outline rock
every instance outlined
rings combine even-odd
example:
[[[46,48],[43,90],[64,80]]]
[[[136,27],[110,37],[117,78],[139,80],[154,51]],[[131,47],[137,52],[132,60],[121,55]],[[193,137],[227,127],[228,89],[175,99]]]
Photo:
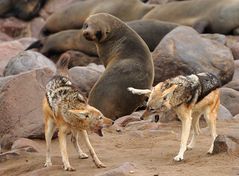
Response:
[[[32,37],[38,38],[40,33],[40,31],[44,25],[45,24],[45,20],[43,18],[39,17],[38,17],[36,18],[35,18],[31,21],[29,25],[31,26],[29,26],[30,30],[30,34],[27,36]]]
[[[225,84],[231,81],[234,71],[234,60],[230,49],[219,43],[213,40],[207,39],[202,37],[193,29],[189,27],[183,26],[179,26],[166,35],[161,41],[152,54],[154,62],[155,68],[155,76],[154,85],[169,78],[174,77],[178,75],[188,75],[194,73],[207,72],[211,72],[218,76],[223,84]]]
[[[20,149],[27,149],[27,151],[32,152],[39,152],[40,150],[40,148],[37,143],[32,140],[24,138],[20,138],[16,140],[13,144],[11,148],[11,150]]]
[[[0,32],[0,43],[7,41],[9,41],[13,40],[12,37],[11,37],[6,34],[2,32]]]
[[[4,69],[7,64],[11,58],[15,56],[20,52],[24,50],[24,48],[22,44],[20,42],[16,41],[9,41],[11,42],[6,42],[0,43],[0,52],[1,50],[0,55],[0,75],[2,75]]]
[[[133,171],[137,168],[136,167],[133,163],[127,162],[124,163],[120,166],[117,168],[109,170],[103,173],[97,174],[94,176],[128,176],[133,175],[131,174],[135,172]]]
[[[222,34],[201,34],[202,37],[208,39],[216,41],[224,45],[226,44],[227,40],[226,36]]]
[[[228,34],[226,37],[226,46],[230,48],[234,47],[232,46],[239,42],[239,36],[233,35],[229,36]]]
[[[220,95],[221,104],[230,111],[233,116],[237,114],[239,114],[239,92],[234,90],[230,88],[223,88],[225,87],[221,88],[221,97]]]
[[[239,60],[236,60],[235,62],[234,60],[235,70],[233,77],[233,80],[239,80]]]
[[[43,68],[48,68],[52,70],[52,72],[55,72],[55,64],[43,55],[40,53],[33,51],[23,51],[11,59],[5,67],[3,75],[6,76],[15,75],[24,72],[36,69]]]
[[[26,36],[29,32],[29,29],[27,27],[27,23],[20,20],[14,17],[9,17],[11,18],[0,19],[0,31],[4,33],[13,38],[18,38]]]
[[[239,60],[239,42],[237,43],[235,43],[231,48],[232,53],[235,60]]]
[[[13,150],[11,151],[10,151],[0,154],[0,163],[9,159],[14,158],[20,155],[19,151],[17,150]]]
[[[239,79],[235,80],[234,80],[230,82],[223,87],[225,87],[233,89],[237,91],[239,91]]]
[[[125,129],[125,130],[130,131],[136,131],[141,130],[139,131],[148,130],[156,130],[160,129],[160,127],[161,123],[159,123],[151,122],[150,118],[149,120],[145,120],[132,122],[128,123]]]
[[[239,119],[239,114],[236,115],[232,118],[235,119],[237,119],[235,120]]]
[[[71,59],[69,66],[69,68],[71,68],[77,66],[86,66],[90,64],[90,63],[94,63],[98,65],[102,64],[99,59],[100,58],[96,57],[89,56],[86,54],[85,54],[82,52],[70,50],[64,53],[68,53],[70,55]]]
[[[217,118],[219,120],[232,120],[233,118],[233,117],[230,111],[222,105],[220,105],[219,108],[219,110]]]
[[[1,114],[0,119],[0,145],[4,148],[10,148],[12,144],[16,139],[24,137],[25,138],[33,138],[44,139],[44,130],[42,107],[42,100],[44,96],[45,92],[45,85],[50,78],[53,74],[53,72],[47,68],[43,68],[45,69],[40,69],[13,76],[11,76],[0,78],[0,110]]]
[[[165,4],[170,2],[179,1],[184,1],[182,0],[147,0],[149,1],[145,1],[148,2],[150,4]]]
[[[218,135],[215,140],[214,143],[213,155],[214,154],[219,154],[217,153],[228,152],[230,154],[238,154],[239,152],[239,139],[233,136],[225,135]]]
[[[91,64],[87,66],[78,67],[74,67],[69,70],[69,73],[72,80],[74,84],[76,84],[79,88],[83,95],[88,96],[88,94],[91,89],[100,76],[103,72],[104,70],[104,66],[101,65]]]
[[[38,39],[34,38],[28,37],[23,37],[25,38],[21,38],[16,41],[20,42],[22,44],[24,49],[25,49]]]

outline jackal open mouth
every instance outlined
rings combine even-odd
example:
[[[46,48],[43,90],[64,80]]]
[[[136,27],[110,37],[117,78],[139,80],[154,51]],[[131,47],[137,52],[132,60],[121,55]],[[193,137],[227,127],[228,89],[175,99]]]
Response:
[[[93,131],[101,137],[103,137],[103,133],[102,128],[99,128],[95,130],[96,131]]]

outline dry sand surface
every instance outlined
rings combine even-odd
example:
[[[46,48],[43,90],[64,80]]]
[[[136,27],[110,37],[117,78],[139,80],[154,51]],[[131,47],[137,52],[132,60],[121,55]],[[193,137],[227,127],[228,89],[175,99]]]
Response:
[[[93,176],[111,169],[116,168],[126,162],[132,163],[136,166],[132,173],[127,174],[130,176],[202,176],[224,176],[239,175],[239,160],[238,153],[223,153],[211,156],[206,154],[207,151],[210,145],[210,137],[207,128],[203,128],[196,147],[192,150],[185,153],[185,161],[180,162],[178,163],[173,161],[173,158],[177,153],[179,149],[180,137],[180,122],[172,122],[168,123],[163,123],[159,124],[157,129],[151,130],[142,128],[142,123],[134,123],[125,128],[122,132],[119,133],[112,129],[107,129],[103,138],[91,133],[90,138],[95,149],[99,157],[107,166],[107,168],[97,169],[90,158],[82,160],[78,158],[72,144],[68,138],[68,151],[70,154],[70,162],[72,166],[76,168],[76,172],[69,172],[63,171],[59,147],[57,139],[53,140],[52,153],[53,166],[49,168],[44,168],[43,166],[45,158],[45,141],[36,140],[36,141],[41,149],[40,153],[24,153],[19,156],[14,157],[6,161],[0,163],[0,176],[19,176],[25,175],[44,176],[48,175],[55,176]],[[233,120],[231,121],[222,121],[218,122],[218,134],[239,134],[239,120]],[[85,145],[82,145],[83,150],[87,153]]]

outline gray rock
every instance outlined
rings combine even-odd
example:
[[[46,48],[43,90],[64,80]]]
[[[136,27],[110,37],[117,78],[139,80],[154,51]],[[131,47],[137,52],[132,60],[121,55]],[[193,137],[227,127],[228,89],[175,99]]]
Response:
[[[178,75],[188,75],[193,73],[208,72],[213,73],[218,76],[223,84],[225,84],[231,81],[234,71],[234,60],[230,49],[226,47],[219,42],[201,37],[195,30],[189,27],[183,26],[179,26],[166,35],[161,41],[152,54],[154,62],[155,68],[155,76],[154,85],[169,78],[174,77]]]
[[[239,92],[230,88],[221,88],[220,91],[221,89],[220,101],[221,99],[221,104],[230,111],[233,116],[237,114],[239,114]]]
[[[3,75],[6,76],[15,75],[24,72],[36,69],[44,68],[48,68],[55,72],[55,64],[47,58],[41,54],[37,52],[33,51],[23,51],[11,59],[5,67]]]
[[[219,110],[217,118],[219,120],[232,120],[233,118],[233,117],[230,111],[222,105],[220,105],[219,108]]]
[[[218,135],[215,140],[214,143],[213,153],[211,154],[216,154],[226,152],[230,154],[238,154],[239,152],[239,138],[234,136],[226,135]]]

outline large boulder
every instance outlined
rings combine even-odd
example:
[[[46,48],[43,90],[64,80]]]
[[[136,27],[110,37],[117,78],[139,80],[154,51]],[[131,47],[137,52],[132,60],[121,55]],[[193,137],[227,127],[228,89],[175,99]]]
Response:
[[[221,89],[221,94],[220,98],[221,100],[221,104],[229,110],[233,116],[237,114],[239,114],[239,92],[233,89],[224,87],[222,88]]]
[[[16,139],[21,137],[28,138],[44,138],[44,129],[42,107],[42,100],[44,96],[45,92],[45,85],[50,78],[53,74],[53,72],[47,68],[43,68],[45,69],[40,69],[13,76],[4,77],[0,78],[0,110],[1,114],[0,119],[0,145],[4,148],[10,148],[12,144]]]
[[[234,61],[235,67],[235,71],[233,76],[233,80],[239,80],[239,60],[235,60],[237,61]]]
[[[53,71],[54,73],[55,69],[55,64],[50,60],[40,53],[33,51],[23,51],[11,59],[6,66],[3,73],[4,76],[16,75],[17,74],[28,71],[41,68],[45,68],[47,67]]]
[[[103,72],[105,70],[103,65],[90,64],[87,66],[80,66],[71,68],[69,71],[70,76],[74,84],[76,84],[79,88],[83,95],[88,96],[89,92],[93,86],[99,78]]]
[[[174,77],[178,75],[188,75],[193,73],[208,72],[213,73],[218,76],[223,84],[231,81],[234,71],[234,62],[232,54],[229,48],[226,47],[222,44],[214,40],[207,39],[199,35],[195,30],[190,27],[180,26],[173,30],[164,37],[156,48],[152,54],[154,62],[155,68],[155,76],[154,85],[169,78]]]
[[[6,42],[0,43],[0,52],[1,50],[0,55],[0,75],[2,75],[4,69],[7,64],[11,58],[15,56],[20,52],[24,50],[24,48],[22,44],[20,42],[16,41],[8,41],[10,42]]]

